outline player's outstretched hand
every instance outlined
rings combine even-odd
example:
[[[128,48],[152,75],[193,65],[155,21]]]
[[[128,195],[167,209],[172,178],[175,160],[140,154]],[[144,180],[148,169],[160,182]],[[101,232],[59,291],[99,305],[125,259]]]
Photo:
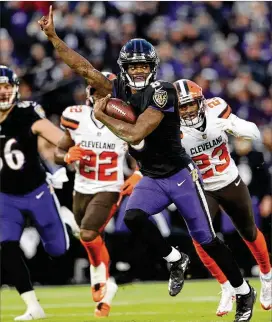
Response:
[[[233,127],[231,120],[222,118],[217,118],[219,119],[214,120],[214,126],[217,128],[227,132],[232,135],[236,136],[236,134]]]
[[[64,161],[68,164],[70,164],[81,159],[84,154],[84,149],[82,149],[79,145],[81,144],[77,144],[69,149],[64,158]]]
[[[121,194],[122,196],[126,195],[130,195],[132,192],[137,183],[139,182],[142,177],[142,175],[137,171],[135,171],[133,175],[126,180],[121,188]]]
[[[94,114],[96,118],[96,119],[101,120],[101,117],[104,113],[104,111],[111,96],[109,93],[106,97],[96,100],[94,106]]]
[[[41,29],[46,35],[49,39],[50,38],[56,35],[54,23],[53,18],[53,12],[52,5],[50,5],[49,10],[49,15],[47,16],[43,16],[38,22],[39,26],[40,24]]]

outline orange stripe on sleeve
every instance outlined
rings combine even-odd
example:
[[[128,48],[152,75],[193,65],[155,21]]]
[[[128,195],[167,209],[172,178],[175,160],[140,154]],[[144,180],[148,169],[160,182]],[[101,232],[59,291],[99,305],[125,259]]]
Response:
[[[77,129],[79,124],[77,122],[73,122],[73,121],[69,119],[70,120],[63,118],[65,117],[61,117],[61,125],[67,128],[75,130],[76,129]]]
[[[183,136],[183,132],[180,132],[180,138],[183,139],[184,135]]]
[[[221,118],[227,119],[231,113],[232,111],[230,106],[228,104],[227,106],[223,111],[218,117]]]

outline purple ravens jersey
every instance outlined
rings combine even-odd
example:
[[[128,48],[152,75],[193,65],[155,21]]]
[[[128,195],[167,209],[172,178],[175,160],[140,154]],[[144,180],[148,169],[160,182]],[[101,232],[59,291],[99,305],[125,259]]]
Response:
[[[154,178],[168,177],[177,172],[188,165],[191,161],[181,144],[180,133],[180,121],[176,91],[172,84],[164,81],[155,81],[135,94],[131,94],[129,87],[125,85],[120,75],[113,82],[113,91],[112,96],[121,99],[134,107],[135,114],[139,115],[145,111],[149,106],[164,113],[164,117],[158,127],[141,142],[136,146],[130,146],[129,153],[137,160],[141,172],[145,175]]]
[[[45,181],[45,171],[41,164],[39,155],[37,149],[37,136],[33,134],[31,128],[34,123],[44,117],[45,117],[43,110],[40,105],[35,102],[29,101],[23,101],[16,104],[6,118],[0,125],[0,191],[8,194],[19,195],[27,193],[35,189]]]

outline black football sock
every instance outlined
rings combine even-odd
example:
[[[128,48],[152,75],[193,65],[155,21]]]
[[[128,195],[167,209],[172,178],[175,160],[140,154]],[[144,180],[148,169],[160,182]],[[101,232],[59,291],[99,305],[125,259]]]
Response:
[[[16,288],[19,294],[34,290],[30,279],[30,275],[21,251],[18,241],[9,241],[1,243],[1,262],[2,268],[6,273],[12,283]]]
[[[166,257],[172,252],[172,248],[164,238],[158,229],[148,218],[149,215],[143,211],[138,209],[133,209],[126,211],[126,215],[124,221],[127,226],[134,235],[150,246],[159,258]]]
[[[221,269],[229,281],[231,285],[235,288],[241,286],[243,282],[243,278],[241,274],[240,270],[230,250],[221,240],[216,237],[213,241],[208,244],[201,245],[203,249],[207,252],[210,257],[214,259],[217,264]]]

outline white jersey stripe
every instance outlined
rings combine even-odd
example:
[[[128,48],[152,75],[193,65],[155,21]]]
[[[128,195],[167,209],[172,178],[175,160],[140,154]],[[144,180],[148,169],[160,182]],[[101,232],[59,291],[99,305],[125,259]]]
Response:
[[[209,223],[210,228],[214,236],[215,238],[216,236],[213,226],[211,217],[208,206],[206,198],[203,190],[199,181],[198,179],[196,182],[196,186],[199,194],[201,198],[201,200],[204,206]]]
[[[216,235],[213,226],[211,216],[209,210],[209,209],[205,195],[201,185],[198,178],[195,183],[196,183],[196,187],[198,192],[199,198],[200,196],[200,201],[202,204],[204,208],[205,213],[209,222],[209,224],[212,234],[213,232],[214,238]],[[193,171],[195,168],[191,162],[188,166],[191,171]]]

